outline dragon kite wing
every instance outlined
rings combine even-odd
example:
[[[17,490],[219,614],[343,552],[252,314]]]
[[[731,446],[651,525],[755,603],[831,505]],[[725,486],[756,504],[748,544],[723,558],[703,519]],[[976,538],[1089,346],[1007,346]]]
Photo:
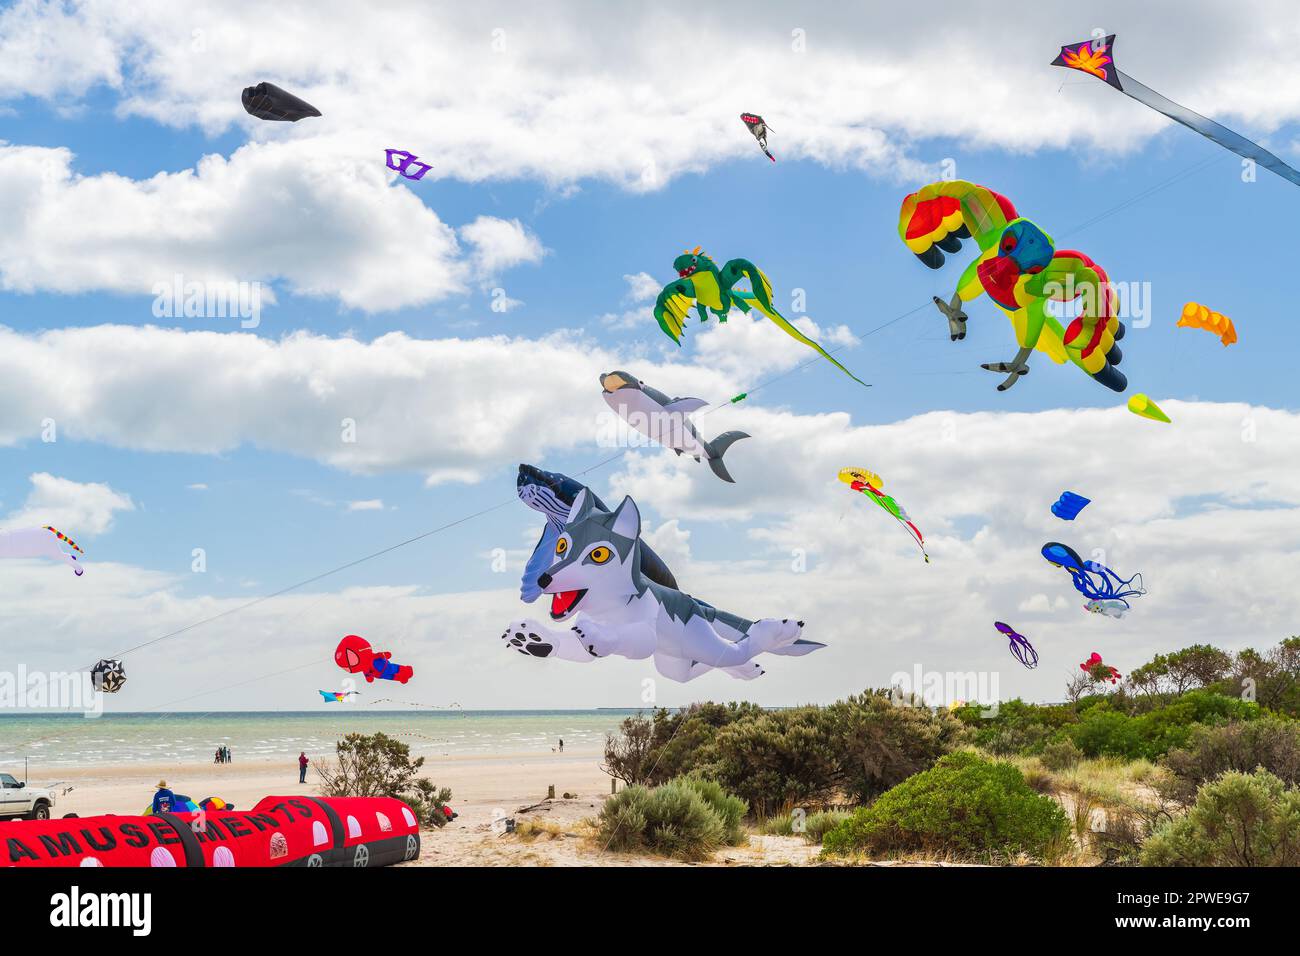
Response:
[[[1167,98],[1119,70],[1114,60],[1113,45],[1117,36],[1113,35],[1063,46],[1051,65],[1072,69],[1096,77],[1115,89],[1198,133],[1226,149],[1267,169],[1296,185],[1300,185],[1300,172],[1263,147],[1216,122]]]
[[[800,331],[787,319],[778,312],[772,304],[770,281],[753,263],[743,259],[733,259],[722,268],[723,281],[734,282],[742,278],[750,282],[751,292],[732,289],[732,296],[757,309],[791,337],[816,351],[852,379],[865,387],[870,387],[829,354],[821,345]]]
[[[687,316],[697,303],[693,291],[693,284],[678,279],[666,285],[657,298],[654,308],[654,315],[660,327],[676,344],[681,345],[681,337]]]

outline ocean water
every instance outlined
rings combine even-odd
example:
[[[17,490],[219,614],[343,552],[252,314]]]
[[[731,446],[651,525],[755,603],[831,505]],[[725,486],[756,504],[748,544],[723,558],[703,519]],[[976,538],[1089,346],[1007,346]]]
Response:
[[[247,712],[192,714],[120,713],[89,719],[78,714],[0,715],[0,768],[9,770],[29,759],[33,768],[82,767],[103,764],[210,762],[218,745],[229,746],[234,763],[297,755],[300,750],[316,756],[334,753],[334,743],[347,732],[386,733],[408,743],[414,755],[439,756],[546,753],[562,738],[567,750],[600,749],[605,739],[633,710],[550,711],[370,710],[351,705],[335,705],[337,710],[316,712]]]

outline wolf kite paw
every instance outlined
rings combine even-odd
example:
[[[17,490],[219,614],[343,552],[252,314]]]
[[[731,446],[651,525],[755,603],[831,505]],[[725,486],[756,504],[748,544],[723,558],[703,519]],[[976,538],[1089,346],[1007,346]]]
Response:
[[[554,650],[553,645],[536,633],[531,622],[521,621],[510,625],[501,637],[508,645],[524,655],[542,658],[550,656]]]
[[[594,642],[584,632],[581,627],[574,625],[571,629],[575,634],[582,645],[592,657],[598,657],[602,655],[597,653]]]

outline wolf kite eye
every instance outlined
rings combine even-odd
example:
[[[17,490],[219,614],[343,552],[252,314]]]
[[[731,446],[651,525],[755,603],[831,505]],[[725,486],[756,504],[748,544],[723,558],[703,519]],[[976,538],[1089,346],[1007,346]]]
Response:
[[[568,543],[567,539],[562,538],[556,543],[555,552],[558,555],[562,555],[566,553],[568,549]]]
[[[589,553],[588,557],[594,564],[602,564],[607,562],[611,556],[611,552],[609,548],[601,546],[594,549]]]

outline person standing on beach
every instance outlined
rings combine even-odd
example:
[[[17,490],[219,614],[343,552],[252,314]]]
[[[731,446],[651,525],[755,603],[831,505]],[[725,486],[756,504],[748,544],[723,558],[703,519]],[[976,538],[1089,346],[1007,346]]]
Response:
[[[309,761],[305,754],[305,751],[302,751],[298,759],[299,763],[299,783],[304,784],[308,767]]]
[[[564,743],[562,738],[560,738],[558,744],[559,742],[559,752],[563,754],[564,747]]]

